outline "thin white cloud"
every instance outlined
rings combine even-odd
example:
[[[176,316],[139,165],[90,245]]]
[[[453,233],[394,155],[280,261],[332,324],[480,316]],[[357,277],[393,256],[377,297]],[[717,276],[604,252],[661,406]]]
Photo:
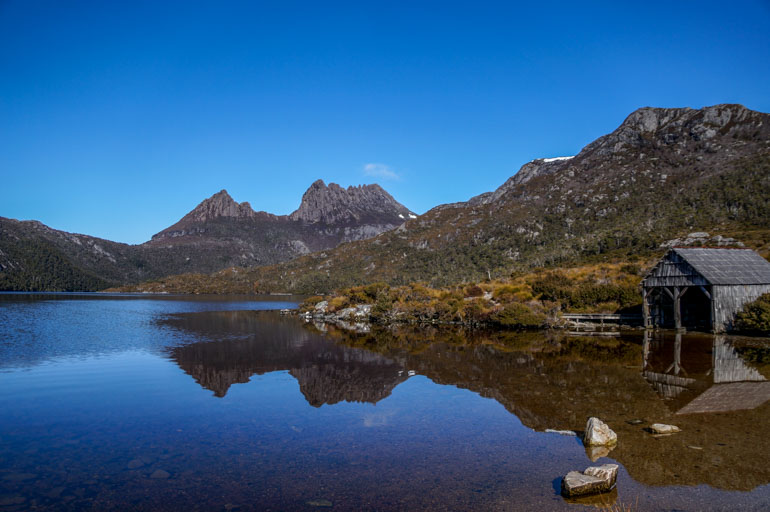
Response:
[[[368,163],[364,165],[363,170],[364,174],[368,176],[390,180],[397,180],[401,177],[389,166],[385,164],[377,163]]]

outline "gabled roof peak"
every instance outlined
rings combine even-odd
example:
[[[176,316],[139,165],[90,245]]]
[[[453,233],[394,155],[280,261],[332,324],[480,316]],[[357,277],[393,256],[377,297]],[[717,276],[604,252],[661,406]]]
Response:
[[[770,263],[753,250],[742,248],[674,248],[670,251],[678,254],[682,259],[713,285],[741,285],[770,284]]]

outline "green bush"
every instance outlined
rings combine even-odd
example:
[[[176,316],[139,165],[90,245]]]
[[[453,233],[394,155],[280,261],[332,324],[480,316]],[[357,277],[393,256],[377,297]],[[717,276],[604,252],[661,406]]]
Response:
[[[533,293],[539,295],[541,300],[561,303],[565,307],[571,309],[589,308],[604,303],[617,303],[622,309],[639,304],[642,299],[636,285],[601,284],[586,282],[578,284],[564,275],[557,272],[547,274],[532,284]]]
[[[508,304],[490,316],[491,321],[501,326],[517,328],[537,328],[543,326],[546,320],[546,316],[542,312],[536,311],[524,304],[515,302]]]
[[[564,302],[570,300],[572,293],[573,281],[563,274],[558,272],[551,272],[532,283],[532,290],[535,295],[540,295],[541,300],[557,302]]]
[[[738,313],[736,321],[736,328],[740,331],[748,333],[763,335],[770,335],[770,292],[761,296],[754,301],[744,306],[744,310]]]
[[[569,306],[579,308],[593,306],[601,303],[616,302],[622,307],[629,307],[641,302],[640,294],[635,286],[622,286],[607,284],[591,284],[585,283],[578,286],[570,295],[568,299],[565,303]]]

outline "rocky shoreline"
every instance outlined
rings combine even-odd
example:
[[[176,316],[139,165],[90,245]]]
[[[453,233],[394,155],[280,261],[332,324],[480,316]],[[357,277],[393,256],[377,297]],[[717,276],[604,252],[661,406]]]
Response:
[[[332,311],[327,300],[322,300],[308,308],[306,305],[298,310],[283,310],[283,314],[296,314],[306,321],[318,324],[332,324],[349,331],[360,332],[369,332],[372,325],[393,326],[400,325],[464,327],[474,329],[494,328],[509,329],[527,329],[531,330],[552,329],[570,330],[574,328],[574,324],[556,317],[537,325],[528,325],[502,326],[497,323],[480,321],[474,319],[466,321],[450,321],[433,318],[424,318],[418,314],[373,314],[376,304],[359,304]],[[601,330],[607,332],[616,332],[638,328],[638,326],[623,324],[613,325],[611,330],[607,331],[604,325],[583,323],[582,327],[588,332]]]

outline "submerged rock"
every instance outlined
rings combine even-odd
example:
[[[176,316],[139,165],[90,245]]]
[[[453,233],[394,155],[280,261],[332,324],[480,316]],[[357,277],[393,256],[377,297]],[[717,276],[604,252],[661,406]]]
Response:
[[[605,423],[599,419],[594,417],[590,417],[587,423],[583,440],[585,446],[611,446],[617,444],[617,434]]]
[[[324,499],[318,499],[320,500],[315,500],[307,501],[306,504],[310,506],[324,508],[328,508],[333,506],[333,503],[331,501]]]
[[[129,461],[126,466],[129,469],[136,469],[141,467],[145,465],[145,464],[142,460],[138,459],[134,459],[130,461]]]
[[[8,496],[0,496],[0,506],[7,506],[18,505],[22,504],[26,502],[26,498],[24,496],[16,495],[12,495]]]
[[[671,434],[676,433],[682,431],[679,427],[672,425],[657,423],[650,425],[650,432],[657,434]]]
[[[61,495],[66,489],[64,486],[59,486],[51,489],[47,492],[43,494],[45,497],[53,499],[59,498]]]
[[[618,465],[614,464],[606,464],[601,466],[589,467],[583,472],[571,471],[562,479],[561,488],[562,495],[566,497],[573,497],[601,493],[610,491],[615,485],[617,476]]]
[[[170,477],[170,473],[166,471],[161,469],[156,469],[150,476],[151,479],[166,479]]]

